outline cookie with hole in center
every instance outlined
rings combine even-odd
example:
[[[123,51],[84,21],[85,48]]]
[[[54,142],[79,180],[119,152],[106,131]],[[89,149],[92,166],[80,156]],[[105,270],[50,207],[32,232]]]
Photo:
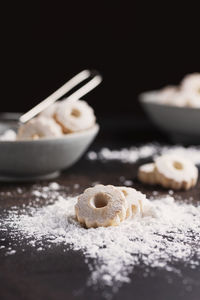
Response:
[[[173,154],[167,154],[157,158],[155,161],[155,174],[157,183],[158,183],[164,187],[167,188],[175,189],[176,190],[183,189],[187,190],[191,188],[196,185],[198,177],[198,170],[196,166],[189,160],[183,157]]]
[[[139,180],[144,183],[147,184],[153,185],[157,184],[155,173],[155,163],[148,163],[140,166],[138,170],[138,175],[137,175]]]
[[[126,213],[126,218],[130,218],[138,216],[141,216],[143,212],[143,206],[146,200],[146,195],[145,195],[133,188],[129,187],[120,186],[118,187],[117,187],[124,195],[127,201],[128,207]]]
[[[115,187],[111,185],[103,186],[105,185],[96,185],[96,186],[86,189],[78,198],[77,204],[75,206],[75,210],[76,216],[79,222],[88,228],[94,227],[103,227],[114,226],[119,225],[121,221],[123,221],[126,217],[127,205],[127,201],[124,195],[120,190]]]
[[[26,123],[21,125],[18,130],[17,139],[18,140],[33,140],[41,138],[51,138],[60,137],[63,135],[61,127],[56,123],[54,119],[40,116],[32,119]]]
[[[77,132],[88,129],[94,126],[96,120],[93,109],[86,102],[82,100],[78,100],[72,103],[67,101],[68,100],[63,100],[65,101],[60,102],[55,111],[54,116],[54,117],[56,121],[62,128],[64,133],[70,133]]]

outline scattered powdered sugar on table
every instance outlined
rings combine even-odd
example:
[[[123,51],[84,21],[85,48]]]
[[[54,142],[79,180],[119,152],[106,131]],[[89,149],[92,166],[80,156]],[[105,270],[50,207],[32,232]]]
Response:
[[[94,151],[92,151],[88,152],[87,156],[89,160],[98,160],[96,159],[103,160],[119,160],[123,162],[128,162],[132,163],[142,158],[146,158],[152,156],[157,153],[157,147],[153,144],[143,146],[139,147],[123,148],[120,150],[111,150],[107,148],[102,148],[98,153]]]
[[[52,193],[56,193],[56,201],[52,204],[41,207],[37,207],[29,206],[20,213],[18,208],[15,207],[9,211],[4,220],[0,220],[2,225],[1,229],[7,229],[13,240],[26,240],[26,243],[34,247],[39,251],[45,251],[45,246],[51,247],[62,244],[65,252],[70,249],[76,251],[80,249],[83,253],[90,272],[90,276],[87,281],[87,285],[104,286],[108,286],[116,290],[124,283],[130,282],[130,276],[134,271],[135,267],[141,265],[145,268],[145,272],[152,268],[163,268],[169,271],[180,272],[176,264],[178,262],[183,262],[192,268],[198,267],[200,260],[200,206],[195,206],[186,202],[175,202],[173,197],[169,196],[151,201],[147,201],[144,210],[144,216],[122,222],[120,226],[103,228],[103,227],[87,229],[80,226],[75,217],[74,206],[78,197],[66,197],[58,193],[58,186],[52,183],[51,187]],[[8,255],[13,254],[15,250],[10,247]],[[34,195],[37,197],[45,194],[44,188],[40,195]],[[49,192],[50,187],[46,187],[46,192]]]
[[[87,157],[90,160],[98,160],[105,161],[116,160],[120,161],[124,163],[133,163],[138,161],[138,160],[152,157],[156,157],[157,155],[169,153],[173,152],[173,154],[179,155],[185,157],[186,157],[192,161],[196,164],[200,164],[200,146],[192,146],[185,148],[187,147],[179,146],[163,146],[156,144],[147,144],[142,146],[138,147],[123,148],[119,150],[111,150],[108,148],[103,148],[98,152],[92,151],[88,152]]]

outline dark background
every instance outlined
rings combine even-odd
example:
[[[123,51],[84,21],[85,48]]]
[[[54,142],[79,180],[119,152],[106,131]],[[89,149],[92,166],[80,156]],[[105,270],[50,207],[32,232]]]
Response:
[[[162,141],[160,134],[142,127],[140,123],[134,122],[134,131],[122,130],[126,116],[133,116],[133,120],[141,117],[141,123],[147,123],[137,101],[137,95],[142,91],[159,88],[167,84],[178,83],[185,73],[200,71],[200,23],[199,8],[194,6],[191,0],[186,5],[161,1],[158,5],[151,1],[141,2],[131,1],[66,1],[62,4],[58,1],[47,2],[41,1],[37,4],[36,0],[32,5],[30,0],[23,3],[19,1],[7,1],[5,6],[0,5],[0,45],[1,53],[0,60],[1,84],[0,111],[26,111],[62,85],[73,75],[85,68],[94,68],[99,70],[104,78],[103,84],[85,98],[94,108],[98,117],[110,119],[118,132],[103,130],[92,149],[97,149],[106,146],[115,148],[153,140]],[[81,287],[80,294],[77,293],[77,299],[102,299],[102,295],[90,289],[82,289],[89,270],[82,263],[82,256],[77,254],[62,255],[62,249],[49,249],[46,253],[31,250],[20,252],[26,246],[20,243],[16,255],[6,256],[2,252],[0,299],[7,299],[64,299],[74,299],[74,292],[77,286]],[[199,296],[199,271],[190,269],[182,265],[183,277],[178,277],[174,274],[163,271],[144,278],[142,268],[133,277],[132,283],[123,287],[114,299],[187,299],[196,300]],[[58,181],[61,185],[71,187],[79,181],[81,190],[96,181],[121,185],[120,178],[122,174],[128,179],[136,179],[137,165],[119,164],[115,162],[105,164],[83,160],[63,174]],[[29,192],[29,185],[21,185],[26,196],[16,194],[16,185],[1,185],[2,192],[5,192],[3,209],[15,205],[27,204],[27,199],[31,199]],[[199,186],[188,192],[188,197],[199,199]],[[154,189],[145,188],[136,181],[136,188],[150,195]],[[124,116],[117,122],[113,116]],[[100,122],[102,127],[107,129],[104,122]],[[6,243],[10,242],[6,235]],[[182,196],[181,191],[176,197]]]
[[[94,68],[100,71],[105,79],[102,85],[85,98],[96,110],[97,116],[124,114],[143,115],[142,110],[137,101],[137,94],[146,90],[159,88],[166,84],[173,83],[178,83],[184,74],[200,70],[200,54],[199,9],[193,5],[191,1],[184,7],[183,3],[178,5],[167,3],[153,4],[152,1],[141,2],[127,1],[66,1],[62,3],[58,1],[35,3],[28,2],[24,3],[16,1],[16,3],[7,2],[6,7],[1,7],[1,100],[0,111],[26,111],[51,93],[78,72],[85,68]]]

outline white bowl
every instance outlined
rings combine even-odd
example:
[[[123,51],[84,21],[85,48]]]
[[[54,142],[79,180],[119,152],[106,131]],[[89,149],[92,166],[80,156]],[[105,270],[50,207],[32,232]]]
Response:
[[[81,132],[64,135],[63,137],[57,138],[22,141],[0,141],[0,181],[27,181],[41,179],[48,179],[57,177],[61,171],[73,165],[83,154],[94,139],[99,130],[99,125],[96,125],[89,129]],[[0,123],[0,132],[6,129],[5,123]]]
[[[152,121],[156,125],[162,130],[169,134],[174,142],[183,142],[199,144],[200,142],[200,109],[196,108],[171,106],[173,105],[160,104],[153,101],[153,97],[156,92],[147,92],[140,95],[139,99],[145,111]]]

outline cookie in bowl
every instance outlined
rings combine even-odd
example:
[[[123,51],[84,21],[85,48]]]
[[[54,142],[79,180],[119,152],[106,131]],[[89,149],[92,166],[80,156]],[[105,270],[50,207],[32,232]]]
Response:
[[[27,140],[31,139],[33,140],[43,138],[50,138],[61,137],[63,134],[61,127],[57,124],[53,118],[49,118],[40,116],[32,119],[26,123],[21,125],[18,130],[17,136],[17,140]]]
[[[90,128],[94,125],[96,120],[93,109],[86,102],[82,100],[79,100],[75,102],[71,103],[66,100],[67,101],[64,101],[60,102],[55,111],[54,116],[55,119],[57,123],[61,126],[63,131],[65,134],[69,133],[78,132]]]

